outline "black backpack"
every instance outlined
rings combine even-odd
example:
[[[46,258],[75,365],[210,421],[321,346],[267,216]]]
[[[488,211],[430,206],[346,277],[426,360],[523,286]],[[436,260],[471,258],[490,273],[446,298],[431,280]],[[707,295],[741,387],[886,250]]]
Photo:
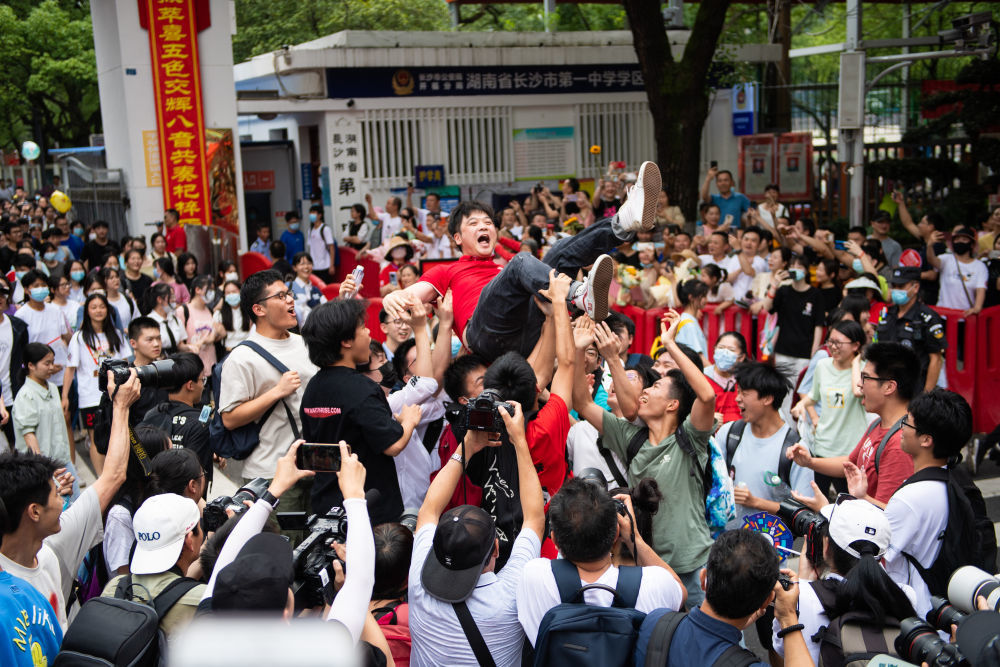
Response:
[[[928,568],[924,568],[911,554],[903,552],[904,556],[920,574],[932,595],[946,597],[949,578],[956,569],[965,565],[972,565],[989,572],[996,572],[997,548],[996,534],[992,521],[987,514],[982,494],[964,467],[955,464],[944,468],[934,466],[922,469],[904,481],[901,487],[921,481],[939,481],[947,484],[948,506],[948,515],[945,529],[939,537],[941,548],[935,560]]]
[[[646,649],[644,667],[665,667],[668,663],[670,646],[676,629],[687,616],[687,612],[675,611],[670,611],[657,619],[650,635]],[[714,662],[714,667],[745,667],[761,661],[754,653],[738,645],[732,645]]]
[[[125,575],[119,581],[113,597],[95,597],[84,604],[65,634],[60,652],[53,662],[53,667],[75,667],[121,665],[132,667],[155,667],[166,664],[166,639],[159,627],[160,621],[180,599],[201,582],[185,577],[179,577],[173,581],[149,604],[135,600],[131,593],[132,575]]]
[[[535,645],[535,665],[557,667],[631,667],[638,630],[646,614],[635,609],[641,583],[642,567],[619,566],[617,588],[611,588],[602,584],[591,584],[580,587],[580,578],[576,566],[564,559],[551,560],[552,571],[559,591],[561,603],[547,611],[541,620]],[[614,593],[613,605],[609,607],[590,605],[584,601],[584,592],[590,589],[601,589]]]
[[[790,474],[792,462],[786,455],[787,450],[800,440],[798,432],[789,426],[783,441],[778,464],[778,474],[780,478],[787,486],[791,487]],[[727,434],[726,447],[726,469],[732,471],[732,464],[735,453],[741,441],[748,423],[743,419],[733,422]]]
[[[849,611],[837,616],[836,594],[841,581],[819,580],[810,583],[830,621],[829,625],[821,627],[811,638],[812,642],[820,644],[820,655],[818,667],[866,667],[873,658],[882,655],[898,657],[894,643],[900,631],[899,620],[886,616],[879,625],[878,619],[863,611]]]
[[[259,420],[251,422],[235,429],[227,429],[223,423],[220,409],[221,375],[224,363],[228,362],[228,357],[215,365],[212,370],[212,388],[213,400],[216,408],[209,423],[209,433],[213,451],[221,457],[245,460],[259,444],[260,430],[279,403],[283,406],[289,421],[294,436],[293,441],[299,439],[300,434],[294,417],[284,398],[268,408]],[[266,360],[283,375],[289,369],[260,345],[252,341],[244,341],[232,349],[242,346],[249,347]]]
[[[683,429],[683,425],[679,425],[674,435],[678,446],[691,462],[690,476],[700,476],[705,501],[713,485],[713,472],[711,451],[709,450],[704,468],[699,470],[697,463],[697,454],[687,434]],[[629,443],[626,454],[625,469],[626,473],[642,446],[649,438],[649,431],[648,427],[644,427],[632,437]]]

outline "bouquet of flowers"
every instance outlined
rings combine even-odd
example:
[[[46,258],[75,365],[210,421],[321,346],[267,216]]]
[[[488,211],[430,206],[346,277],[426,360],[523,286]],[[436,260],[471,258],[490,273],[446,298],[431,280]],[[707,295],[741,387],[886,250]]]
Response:
[[[616,280],[621,286],[616,301],[618,305],[623,306],[631,302],[631,293],[633,289],[640,287],[642,276],[640,272],[636,267],[622,263],[618,263],[617,268]]]

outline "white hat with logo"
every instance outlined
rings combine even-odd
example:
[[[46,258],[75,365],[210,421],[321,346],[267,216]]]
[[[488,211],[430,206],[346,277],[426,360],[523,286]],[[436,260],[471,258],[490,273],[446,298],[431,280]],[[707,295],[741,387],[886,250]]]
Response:
[[[891,530],[888,518],[882,509],[865,500],[855,499],[848,502],[828,505],[821,508],[821,513],[829,522],[829,536],[839,546],[855,558],[861,558],[862,541],[870,543],[871,547],[865,550],[870,552],[874,547],[872,555],[878,558],[884,555],[889,546],[891,538]]]
[[[133,530],[136,541],[136,546],[130,567],[132,574],[156,574],[166,572],[177,563],[187,534],[193,530],[200,520],[200,514],[197,504],[191,499],[175,494],[168,494],[155,495],[147,499],[136,512],[133,518]]]

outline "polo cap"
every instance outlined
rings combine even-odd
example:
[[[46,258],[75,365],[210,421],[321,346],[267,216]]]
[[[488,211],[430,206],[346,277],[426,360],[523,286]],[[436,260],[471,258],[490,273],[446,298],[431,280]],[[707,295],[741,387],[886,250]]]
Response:
[[[285,608],[288,597],[288,591],[294,582],[293,551],[288,541],[279,535],[271,533],[260,533],[251,538],[242,548],[236,558],[219,572],[213,592],[212,611],[227,610],[248,612],[261,611],[279,611]]]
[[[914,281],[919,281],[921,272],[920,267],[904,266],[900,266],[895,268],[889,281],[893,285],[902,285]]]
[[[197,504],[191,499],[175,494],[168,494],[155,495],[147,499],[136,512],[133,518],[133,530],[136,541],[136,545],[130,568],[133,574],[156,574],[165,572],[175,565],[181,553],[186,535],[194,529],[201,517]]]
[[[890,525],[884,511],[867,501],[857,499],[835,504],[825,505],[820,512],[829,523],[829,536],[837,545],[851,555],[857,558],[861,557],[857,547],[852,545],[859,541],[868,541],[877,548],[876,558],[885,554],[890,543],[891,533]]]
[[[421,574],[421,582],[428,593],[439,600],[451,603],[463,601],[469,597],[474,590],[480,575],[493,550],[496,537],[496,529],[492,517],[481,508],[469,505],[463,505],[445,512],[441,517],[435,531],[431,553],[427,556]]]

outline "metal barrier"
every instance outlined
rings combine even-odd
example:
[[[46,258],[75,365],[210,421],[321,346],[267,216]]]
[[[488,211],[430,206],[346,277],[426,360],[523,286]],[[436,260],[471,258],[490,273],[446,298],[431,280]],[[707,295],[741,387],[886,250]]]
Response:
[[[126,215],[127,199],[124,171],[120,169],[108,169],[91,167],[75,157],[61,154],[57,159],[64,191],[72,201],[71,216],[88,224],[101,219],[109,223],[109,231],[111,238],[120,239],[130,234]],[[202,266],[201,258],[198,266]]]

